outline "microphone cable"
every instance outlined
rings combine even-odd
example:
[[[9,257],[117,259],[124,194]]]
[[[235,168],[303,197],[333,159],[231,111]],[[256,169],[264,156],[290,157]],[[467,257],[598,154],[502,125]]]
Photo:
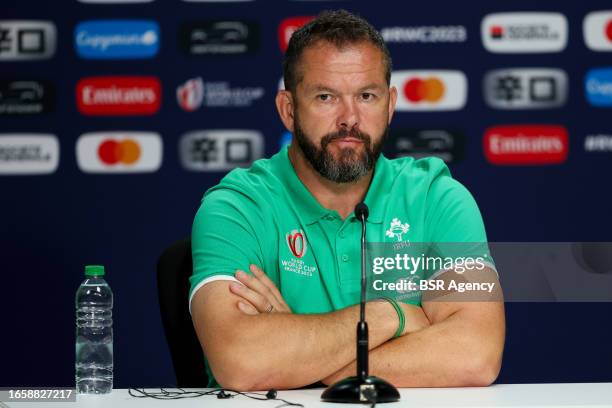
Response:
[[[186,390],[180,387],[172,388],[180,391],[174,391],[163,388],[159,388],[160,392],[154,392],[146,391],[145,388],[128,388],[129,395],[136,398],[151,398],[161,400],[173,400],[187,398],[195,398],[210,395],[214,395],[219,399],[227,399],[235,397],[237,395],[241,395],[251,399],[263,401],[270,400],[284,402],[274,408],[279,408],[287,406],[304,407],[303,404],[291,402],[281,398],[277,398],[277,392],[274,388],[264,394],[255,392],[243,392],[224,388],[205,391]]]

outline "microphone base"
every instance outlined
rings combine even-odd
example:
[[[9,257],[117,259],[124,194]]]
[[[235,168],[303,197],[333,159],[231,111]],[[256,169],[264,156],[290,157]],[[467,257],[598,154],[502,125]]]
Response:
[[[326,402],[345,403],[362,403],[360,404],[394,402],[399,401],[400,395],[396,387],[383,379],[373,376],[368,376],[363,381],[360,377],[352,376],[339,381],[326,389],[321,396],[321,399]]]

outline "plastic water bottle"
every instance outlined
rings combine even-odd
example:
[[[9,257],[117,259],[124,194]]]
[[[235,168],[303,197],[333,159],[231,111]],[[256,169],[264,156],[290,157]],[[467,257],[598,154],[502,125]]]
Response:
[[[113,342],[112,319],[113,295],[111,290],[104,278],[104,267],[99,265],[89,265],[84,268],[86,278],[79,287],[76,294],[76,359],[75,364],[77,392],[83,394],[105,394],[111,392],[113,384]]]

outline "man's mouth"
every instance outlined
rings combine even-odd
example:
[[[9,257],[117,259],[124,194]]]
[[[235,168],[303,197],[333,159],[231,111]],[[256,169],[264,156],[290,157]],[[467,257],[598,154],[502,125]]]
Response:
[[[332,143],[337,143],[341,145],[363,144],[365,142],[361,139],[352,137],[346,137],[342,138],[339,138],[332,140]]]

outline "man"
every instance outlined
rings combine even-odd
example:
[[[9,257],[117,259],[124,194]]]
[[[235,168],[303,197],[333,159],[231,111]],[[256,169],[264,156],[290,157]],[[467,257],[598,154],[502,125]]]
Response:
[[[207,191],[194,221],[192,239],[194,271],[191,281],[190,306],[194,325],[207,359],[207,369],[213,385],[239,390],[287,389],[301,387],[321,381],[327,385],[355,373],[355,330],[359,312],[360,256],[360,223],[352,213],[357,203],[364,201],[369,206],[368,242],[487,242],[481,217],[472,195],[451,177],[444,163],[437,158],[388,160],[379,154],[393,114],[398,90],[390,86],[391,60],[380,34],[367,22],[345,11],[323,12],[317,19],[293,33],[284,61],[285,89],[277,93],[276,104],[281,120],[294,137],[292,144],[269,159],[256,161],[250,169],[233,170],[217,186]],[[483,386],[493,383],[500,369],[505,331],[503,302],[446,302],[419,300],[399,303],[399,311],[388,301],[371,301],[367,304],[370,356],[370,374],[384,378],[399,387],[422,386]],[[398,328],[400,312],[405,316],[405,326]]]

